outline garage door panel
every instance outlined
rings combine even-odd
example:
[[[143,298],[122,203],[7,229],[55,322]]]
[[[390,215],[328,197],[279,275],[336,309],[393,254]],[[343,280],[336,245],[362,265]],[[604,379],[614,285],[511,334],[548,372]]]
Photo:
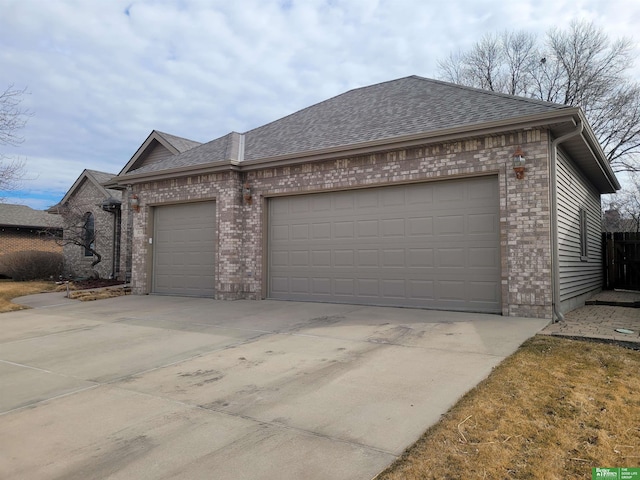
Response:
[[[380,296],[379,285],[379,281],[376,279],[357,279],[357,292],[359,296],[364,297],[377,298]]]
[[[436,217],[435,226],[435,231],[436,235],[442,236],[447,235],[465,235],[465,217],[462,215],[451,216],[444,215]]]
[[[409,227],[409,236],[431,236],[433,233],[433,218],[429,217],[422,217],[418,218],[411,218],[407,219]]]
[[[496,286],[493,282],[469,282],[469,296],[472,301],[480,302],[493,303],[499,300],[499,291]]]
[[[215,202],[202,202],[198,203],[154,207],[154,230],[152,288],[152,293],[212,297],[215,292],[215,248],[216,240],[215,217]]]
[[[368,210],[370,211],[378,208],[379,197],[376,192],[370,191],[361,191],[356,197],[356,203],[358,210],[364,212]]]
[[[331,284],[331,278],[326,278],[319,277],[317,278],[311,278],[311,287],[312,285],[311,293],[315,295],[324,296],[331,296],[332,291]]]
[[[354,250],[334,250],[334,258],[333,267],[355,267],[354,258]]]
[[[380,195],[381,201],[383,206],[387,207],[392,206],[403,206],[406,204],[405,193],[405,188],[390,188],[389,189],[382,191]]]
[[[287,225],[274,225],[271,229],[272,238],[277,241],[288,240],[289,238],[289,231],[290,227]]]
[[[335,279],[335,295],[351,296],[355,295],[355,279]]]
[[[468,263],[470,268],[488,268],[495,269],[500,263],[499,249],[495,247],[471,247],[469,250],[469,259]]]
[[[418,300],[427,300],[431,302],[435,299],[434,292],[434,281],[418,280],[409,280],[409,286],[410,298]]]
[[[295,224],[290,226],[291,236],[292,240],[309,240],[309,224]]]
[[[353,221],[338,221],[334,223],[334,238],[346,239],[347,238],[354,238],[355,226]]]
[[[391,218],[381,220],[382,236],[387,237],[402,237],[406,236],[405,227],[405,218]]]
[[[404,268],[407,266],[405,260],[405,253],[404,249],[384,249],[382,252],[382,265],[386,267],[399,267]]]
[[[434,250],[429,248],[409,248],[408,252],[409,263],[408,268],[430,267],[434,267]]]
[[[492,236],[497,233],[499,227],[498,222],[498,216],[494,214],[470,214],[467,216],[468,220],[468,233],[473,235],[480,234],[489,234]]]
[[[309,293],[309,277],[292,277],[290,282],[289,288],[292,293]]]
[[[382,281],[382,296],[388,298],[404,299],[407,295],[406,290],[406,281],[403,279],[387,279]]]
[[[290,262],[291,266],[307,266],[309,263],[309,252],[305,250],[306,251],[294,251],[290,252]]]
[[[319,196],[314,196],[310,198],[310,212],[316,212],[314,213],[322,212],[326,212],[331,210],[331,198]],[[295,200],[297,203],[297,198]],[[304,203],[304,200],[301,202]]]
[[[281,197],[270,200],[269,213],[270,231],[268,257],[268,295],[273,298],[424,307],[498,313],[501,309],[500,288],[499,208],[497,176],[470,179],[367,189],[354,191],[304,195],[300,197]],[[308,225],[310,238],[298,241],[278,233],[288,225],[304,231],[303,225]],[[306,217],[293,215],[293,205],[298,201],[312,207]],[[299,252],[303,244],[309,253],[307,262]],[[299,284],[294,292],[292,286],[294,277]],[[308,282],[301,281],[302,276],[308,278]]]

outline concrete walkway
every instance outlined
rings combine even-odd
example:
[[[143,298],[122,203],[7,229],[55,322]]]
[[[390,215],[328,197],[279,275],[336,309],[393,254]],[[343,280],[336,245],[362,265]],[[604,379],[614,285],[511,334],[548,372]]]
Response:
[[[36,308],[0,315],[0,478],[87,480],[92,479],[306,479],[370,479],[392,462],[463,395],[528,338],[545,326],[547,320],[394,308],[270,301],[217,301],[208,299],[152,296],[125,296],[93,302],[70,301],[55,293],[20,301]]]
[[[577,338],[589,338],[601,341],[614,342],[636,349],[640,349],[640,307],[640,292],[620,291],[603,291],[591,298],[586,305],[567,313],[564,321],[549,325],[538,333],[542,334]]]

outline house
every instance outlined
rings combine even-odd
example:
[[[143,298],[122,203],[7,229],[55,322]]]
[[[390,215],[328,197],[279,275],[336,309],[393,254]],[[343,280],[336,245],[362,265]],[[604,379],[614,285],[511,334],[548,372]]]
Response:
[[[58,214],[64,219],[65,230],[63,242],[66,274],[72,276],[85,276],[97,274],[100,278],[118,278],[129,282],[131,275],[131,256],[130,243],[131,215],[125,216],[123,222],[121,207],[122,192],[116,189],[106,188],[102,185],[109,181],[116,174],[85,169],[66,193],[59,203],[49,208],[48,212]],[[157,131],[153,131],[139,150],[139,155],[134,157],[142,162],[161,160],[167,156],[181,153],[201,143]],[[100,262],[93,266],[96,259],[95,251],[101,256]],[[150,151],[155,152],[149,159],[144,153]]]
[[[61,252],[62,248],[56,241],[61,235],[62,231],[60,219],[49,214],[45,211],[35,210],[27,206],[0,203],[0,256],[12,252],[33,250],[55,252]]]
[[[167,152],[161,141],[147,140],[108,186],[123,191],[123,216],[131,215],[132,285],[134,293],[207,296],[222,299],[273,299],[416,307],[548,318],[576,307],[602,286],[600,235],[600,195],[617,191],[619,184],[581,109],[475,89],[416,76],[412,76],[349,91],[242,134],[235,132],[180,152]]]
[[[120,205],[122,195],[120,191],[106,188],[101,184],[112,178],[115,174],[85,169],[66,193],[60,202],[48,209],[49,213],[58,214],[64,228],[62,241],[63,249],[65,274],[72,277],[83,277],[97,274],[102,278],[115,278],[119,275],[120,261]],[[99,263],[92,265],[96,259],[95,251],[101,256]]]

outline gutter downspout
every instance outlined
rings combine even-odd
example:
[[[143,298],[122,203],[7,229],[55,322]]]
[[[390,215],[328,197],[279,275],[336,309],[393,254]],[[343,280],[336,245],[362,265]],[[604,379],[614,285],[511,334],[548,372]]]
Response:
[[[550,165],[551,187],[551,228],[553,284],[552,299],[553,313],[555,316],[554,323],[564,320],[564,316],[560,311],[559,307],[560,299],[560,283],[559,260],[558,231],[557,187],[557,149],[559,144],[574,136],[581,134],[584,127],[582,120],[578,120],[575,130],[553,140],[551,147],[551,160]]]

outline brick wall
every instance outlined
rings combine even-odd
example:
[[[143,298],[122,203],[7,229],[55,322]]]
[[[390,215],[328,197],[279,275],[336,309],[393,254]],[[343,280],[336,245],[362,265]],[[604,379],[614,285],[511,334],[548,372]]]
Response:
[[[497,175],[499,180],[503,315],[551,318],[551,270],[549,186],[549,142],[546,130],[530,130],[506,135],[497,135],[335,160],[263,169],[246,173],[230,172],[195,176],[135,185],[134,190],[141,200],[141,210],[133,214],[133,289],[135,293],[149,293],[151,253],[149,245],[151,206],[205,199],[217,200],[219,245],[216,277],[217,299],[245,298],[256,299],[263,297],[266,276],[263,268],[264,222],[267,199],[273,196],[445,179],[487,174]],[[518,145],[522,145],[527,161],[527,171],[524,180],[517,180],[512,169],[512,155]],[[241,187],[245,181],[249,183],[253,197],[251,204],[243,201]]]
[[[101,209],[101,205],[105,198],[104,194],[93,184],[85,179],[69,201],[70,215],[62,215],[65,219],[64,246],[63,251],[65,262],[65,273],[75,277],[83,277],[90,276],[95,272],[102,278],[109,278],[113,273],[114,214]],[[100,263],[94,267],[90,266],[94,259],[94,255],[86,256],[84,247],[73,244],[69,241],[70,236],[74,235],[71,223],[90,211],[94,216],[94,223],[96,235],[95,248],[102,257]]]
[[[56,242],[56,239],[51,235],[38,229],[28,229],[13,227],[0,228],[0,255],[12,252],[30,250],[57,252],[62,253],[62,246]]]

